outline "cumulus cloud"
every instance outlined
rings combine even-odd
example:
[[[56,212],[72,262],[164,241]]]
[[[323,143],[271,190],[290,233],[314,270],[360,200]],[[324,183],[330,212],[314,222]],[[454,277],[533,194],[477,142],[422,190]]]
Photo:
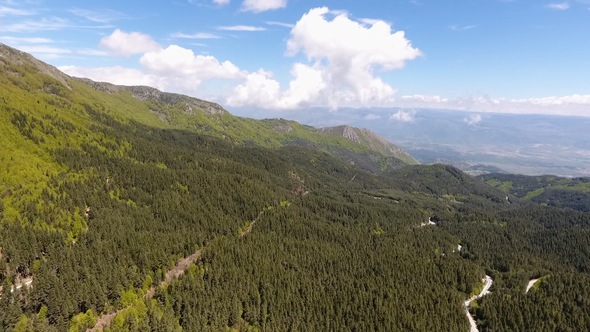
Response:
[[[279,106],[283,108],[293,108],[301,106],[308,106],[307,103],[317,100],[325,89],[327,84],[324,80],[322,70],[316,67],[316,68],[300,63],[296,63],[293,67],[291,73],[294,78],[290,83],[289,88],[283,95]]]
[[[326,17],[331,14],[327,7],[312,9],[299,20],[291,32],[291,37],[287,44],[287,54],[293,55],[301,52],[318,67],[320,67],[329,90],[326,94],[329,104],[334,107],[342,100],[350,104],[369,105],[389,104],[393,99],[395,90],[375,75],[375,70],[392,70],[402,68],[406,61],[416,58],[421,54],[419,50],[412,47],[402,31],[392,32],[390,25],[382,21],[375,21],[368,27],[362,22],[353,21],[344,13],[337,14],[331,21]]]
[[[464,122],[467,123],[468,126],[474,126],[479,124],[482,120],[482,116],[479,114],[472,114],[468,117],[464,118]]]
[[[271,73],[263,70],[260,70],[256,72],[248,74],[244,82],[235,88],[231,96],[227,100],[228,105],[276,105],[277,101],[280,97],[280,85],[277,81],[273,79]]]
[[[213,0],[213,3],[217,5],[226,5],[230,3],[230,0]]]
[[[218,79],[226,79],[233,80],[246,78],[246,73],[229,61],[220,61],[211,55],[195,55],[192,50],[175,45],[171,45],[165,48],[158,48],[154,50],[145,52],[140,58],[141,69],[117,67],[88,68],[67,66],[59,68],[72,76],[85,77],[95,80],[124,85],[148,85],[162,90],[183,93],[191,95],[196,95],[203,81]]]
[[[201,81],[213,78],[237,78],[240,73],[239,68],[229,61],[219,62],[214,56],[195,55],[192,50],[175,45],[170,45],[167,48],[145,53],[140,59],[140,63],[145,67],[148,72],[164,77],[178,77],[182,79],[189,78],[196,81]]]
[[[288,89],[279,95],[280,99],[271,105],[256,104],[257,97],[239,99],[233,98],[227,102],[235,106],[252,106],[293,108],[307,105],[324,106],[335,108],[342,106],[383,106],[390,105],[394,102],[395,89],[375,74],[380,71],[389,71],[402,68],[406,62],[422,55],[419,50],[412,47],[410,42],[406,39],[403,31],[392,32],[391,26],[383,21],[355,21],[349,18],[347,14],[342,12],[337,13],[331,12],[327,7],[311,9],[293,27],[287,45],[286,55],[294,56],[299,53],[305,54],[309,64],[295,63],[291,72],[293,77]],[[245,103],[237,103],[241,99]],[[250,90],[254,93],[259,90]]]
[[[398,110],[398,112],[391,115],[389,119],[397,121],[402,122],[413,122],[414,120],[414,113],[409,111]]]
[[[156,42],[148,35],[136,32],[129,33],[116,29],[111,35],[104,37],[100,41],[99,46],[103,49],[115,55],[126,57],[137,54],[141,54],[152,51],[156,51],[161,49],[160,45]]]
[[[287,0],[244,0],[242,7],[242,10],[256,13],[283,8],[285,8],[287,4]]]

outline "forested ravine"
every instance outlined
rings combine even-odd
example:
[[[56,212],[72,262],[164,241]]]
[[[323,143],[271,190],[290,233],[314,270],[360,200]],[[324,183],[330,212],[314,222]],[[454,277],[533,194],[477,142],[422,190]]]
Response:
[[[470,324],[470,332],[478,332],[477,324],[474,318],[469,311],[470,306],[471,302],[480,298],[488,294],[494,280],[487,274],[484,279],[484,284],[482,289],[480,293],[476,295],[474,295],[470,298],[464,302],[464,308]]]

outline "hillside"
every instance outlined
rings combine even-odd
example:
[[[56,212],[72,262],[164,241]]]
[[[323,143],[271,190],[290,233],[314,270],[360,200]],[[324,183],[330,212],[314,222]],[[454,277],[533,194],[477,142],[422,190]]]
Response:
[[[259,121],[235,117],[212,103],[143,87],[120,87],[67,77],[22,53],[2,46],[0,61],[0,213],[0,331],[287,331],[466,331],[470,324],[464,308],[465,301],[481,291],[484,276],[494,279],[491,293],[470,303],[469,308],[481,330],[586,330],[590,325],[590,252],[590,214],[542,205],[513,197],[506,201],[506,193],[447,165],[408,165],[384,171],[360,165],[358,156],[388,155],[363,140],[380,141],[363,131],[352,134],[329,133],[282,119]],[[540,279],[526,296],[524,290],[530,279]]]
[[[487,174],[479,177],[489,185],[500,189],[509,194],[537,203],[556,207],[569,208],[585,212],[590,212],[590,178],[566,178],[554,176],[530,176],[507,174]]]

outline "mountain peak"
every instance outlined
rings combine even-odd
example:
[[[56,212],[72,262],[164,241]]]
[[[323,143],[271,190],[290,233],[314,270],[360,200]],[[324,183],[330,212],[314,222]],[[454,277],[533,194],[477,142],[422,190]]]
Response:
[[[55,67],[41,61],[27,53],[13,48],[4,44],[0,43],[0,65],[3,66],[11,65],[16,66],[23,66],[27,65],[46,75],[50,76],[63,84],[70,90],[71,88],[67,81],[72,78]]]
[[[408,154],[401,148],[375,133],[365,128],[358,128],[346,125],[342,125],[340,126],[319,128],[318,131],[325,134],[336,136],[341,136],[356,143],[367,146],[373,150],[377,151],[387,157],[394,157],[403,161],[408,164],[419,164],[412,156]]]

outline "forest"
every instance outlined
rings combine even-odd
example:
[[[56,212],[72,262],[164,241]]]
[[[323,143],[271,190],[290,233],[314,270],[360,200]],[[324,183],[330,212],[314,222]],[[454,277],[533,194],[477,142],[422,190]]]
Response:
[[[475,178],[447,165],[408,165],[382,172],[370,172],[331,154],[329,149],[288,144],[272,146],[248,143],[155,122],[159,118],[147,109],[119,102],[131,97],[124,93],[104,93],[81,81],[67,80],[68,86],[30,65],[16,64],[0,56],[0,137],[5,144],[0,160],[0,331],[87,331],[109,316],[104,331],[468,331],[469,325],[462,303],[481,289],[485,274],[494,279],[491,293],[469,306],[480,331],[582,331],[590,328],[590,215],[586,210],[570,208],[568,195],[561,198],[565,205],[540,203],[514,191],[506,192],[486,179]],[[169,278],[169,271],[191,254],[195,259],[178,278]],[[530,279],[539,279],[527,293],[525,289]]]

